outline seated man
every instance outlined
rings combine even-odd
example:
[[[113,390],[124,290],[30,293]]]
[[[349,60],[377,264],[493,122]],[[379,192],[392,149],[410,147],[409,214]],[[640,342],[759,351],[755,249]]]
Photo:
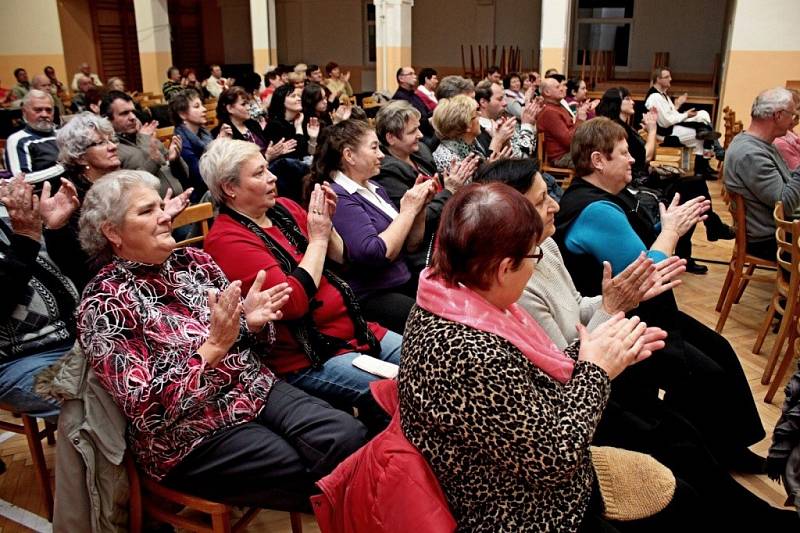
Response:
[[[95,86],[92,81],[88,76],[81,76],[78,80],[77,84],[78,86],[78,92],[74,94],[70,107],[73,113],[79,113],[85,111],[90,111],[86,96],[89,91],[95,88]]]
[[[167,71],[167,79],[162,86],[162,91],[165,101],[167,102],[178,92],[183,91],[184,86],[181,82],[181,72],[176,66],[170,66]]]
[[[417,95],[431,112],[432,113],[438,102],[435,92],[439,84],[438,74],[436,70],[431,68],[423,68],[420,73],[418,78],[419,84],[416,90]]]
[[[541,107],[535,103],[525,107],[522,116],[521,125],[517,123],[515,118],[505,116],[507,104],[504,93],[503,86],[499,83],[483,80],[475,88],[475,98],[478,103],[478,113],[481,132],[476,141],[483,147],[485,154],[497,149],[490,144],[499,135],[505,139],[499,142],[500,147],[506,144],[505,138],[510,138],[511,158],[521,158],[535,155],[536,120]],[[501,123],[495,122],[502,117],[508,122]]]
[[[229,82],[230,81],[222,77],[222,71],[220,65],[216,64],[212,64],[210,69],[211,71],[210,76],[203,83],[203,85],[211,97],[217,99],[222,92],[230,86]]]
[[[742,195],[746,206],[747,242],[747,253],[766,259],[775,260],[777,250],[773,212],[776,201],[782,201],[785,214],[791,213],[800,206],[800,169],[791,172],[773,143],[775,138],[783,136],[792,127],[796,109],[791,92],[784,88],[779,87],[762,91],[755,100],[751,109],[751,123],[747,130],[734,137],[729,146],[724,160],[724,181],[728,190]]]
[[[573,164],[570,155],[570,146],[574,132],[578,126],[586,120],[588,108],[588,103],[578,107],[575,119],[571,114],[561,103],[566,94],[566,86],[553,77],[542,80],[541,91],[544,102],[544,107],[538,117],[537,124],[538,130],[544,134],[544,148],[547,160],[551,165],[562,168],[572,168]]]
[[[25,127],[21,130],[14,133],[7,139],[5,153],[5,166],[12,174],[29,173],[49,169],[53,170],[51,177],[57,176],[63,172],[63,168],[57,164],[58,155],[53,118],[54,109],[52,94],[36,89],[32,89],[23,100],[22,111]]]
[[[418,85],[418,79],[413,67],[407,66],[398,69],[396,73],[396,79],[398,87],[391,100],[404,100],[409,102],[421,115],[420,122],[420,130],[425,138],[424,143],[425,141],[427,145],[434,135],[433,129],[429,121],[432,114],[431,111],[419,96],[415,92]]]
[[[73,77],[71,85],[73,92],[76,92],[80,90],[79,83],[82,77],[87,77],[90,79],[92,86],[99,87],[104,85],[97,74],[92,72],[89,64],[85,62],[80,65],[79,70]]]
[[[472,80],[456,75],[450,75],[441,79],[437,87],[436,92],[437,104],[440,99],[451,98],[457,95],[462,94],[474,99],[475,93],[475,86]]]
[[[26,70],[22,68],[18,68],[14,70],[14,75],[17,82],[11,89],[9,97],[12,101],[22,100],[28,93],[31,88]]]
[[[715,148],[714,141],[720,137],[719,133],[713,131],[709,114],[705,111],[696,111],[693,107],[684,112],[678,111],[688,98],[688,94],[684,93],[673,102],[667,92],[671,86],[671,77],[670,70],[666,68],[657,68],[652,75],[652,86],[648,91],[645,106],[648,110],[655,108],[658,113],[658,121],[657,134],[660,141],[669,136],[675,136],[681,144],[694,149],[695,157],[695,169],[698,174],[710,176],[713,172],[704,156],[704,142],[707,149]],[[717,152],[722,158],[722,152]]]
[[[31,81],[31,88],[39,90],[47,94],[50,94],[53,100],[54,108],[53,121],[56,126],[60,126],[62,122],[61,118],[66,114],[66,111],[63,103],[56,93],[53,89],[51,78],[44,74],[36,74]]]
[[[180,156],[182,148],[180,138],[174,136],[168,151],[154,134],[158,124],[155,121],[144,125],[137,118],[132,98],[124,92],[111,91],[103,98],[100,111],[111,123],[118,137],[117,152],[123,169],[144,170],[158,177],[161,183],[160,194],[164,196],[168,188],[172,189],[173,195],[178,195],[183,191],[184,185],[189,183],[188,167]]]

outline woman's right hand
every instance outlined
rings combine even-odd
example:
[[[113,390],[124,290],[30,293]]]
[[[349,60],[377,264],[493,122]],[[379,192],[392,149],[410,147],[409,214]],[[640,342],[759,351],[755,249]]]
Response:
[[[436,185],[434,181],[429,179],[423,181],[418,179],[416,184],[404,194],[400,201],[400,212],[411,212],[415,215],[420,212],[433,197],[436,190]]]
[[[604,370],[608,375],[610,379],[614,379],[626,368],[650,356],[654,350],[663,348],[663,340],[666,336],[666,332],[657,328],[648,328],[638,317],[626,318],[622,313],[618,313],[590,333],[581,323],[577,326],[580,342],[579,360],[591,362]]]
[[[232,129],[230,125],[228,124],[223,124],[220,129],[220,130],[218,134],[218,138],[223,138],[232,139],[233,137]]]
[[[470,153],[463,159],[459,161],[454,159],[450,164],[450,168],[445,170],[444,177],[444,188],[454,194],[464,185],[472,180],[480,162],[479,157],[474,153]]]
[[[307,219],[307,228],[309,236],[309,242],[314,242],[318,241],[327,244],[329,240],[332,229],[332,223],[329,206],[326,202],[326,195],[320,184],[315,184],[314,188],[311,194],[308,208]]]
[[[223,358],[229,351],[238,337],[240,329],[240,319],[242,310],[241,301],[241,280],[232,282],[224,291],[208,290],[208,302],[210,314],[209,336],[204,346],[208,346],[209,350],[198,350],[206,361],[213,366]]]
[[[675,232],[679,238],[682,236],[698,222],[707,218],[704,213],[710,209],[711,201],[702,196],[693,198],[683,204],[679,204],[680,200],[680,196],[677,192],[669,206],[666,209],[663,204],[659,204],[662,232],[669,231]]]

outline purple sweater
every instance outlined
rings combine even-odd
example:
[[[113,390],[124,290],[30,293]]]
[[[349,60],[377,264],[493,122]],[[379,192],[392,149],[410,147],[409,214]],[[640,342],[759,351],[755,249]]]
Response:
[[[357,193],[352,195],[337,183],[333,183],[332,187],[338,196],[338,202],[333,221],[334,226],[344,241],[348,258],[352,266],[344,275],[357,297],[363,298],[376,291],[390,289],[406,283],[410,278],[410,272],[405,262],[405,256],[401,253],[393,262],[386,258],[386,245],[379,235],[392,223],[392,219],[366,199]],[[391,200],[383,189],[378,187],[377,192],[387,203],[391,204]]]

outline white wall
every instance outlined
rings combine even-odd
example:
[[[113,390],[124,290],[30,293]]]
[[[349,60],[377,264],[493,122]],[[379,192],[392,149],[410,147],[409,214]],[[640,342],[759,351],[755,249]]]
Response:
[[[280,63],[293,64],[301,61],[323,65],[331,60],[343,65],[361,65],[363,61],[364,38],[362,4],[361,0],[276,0],[278,58]]]

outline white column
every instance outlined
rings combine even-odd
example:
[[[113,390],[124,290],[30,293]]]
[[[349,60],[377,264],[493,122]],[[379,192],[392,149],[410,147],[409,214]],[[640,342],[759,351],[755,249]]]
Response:
[[[254,70],[259,73],[264,73],[268,65],[277,65],[277,41],[275,0],[250,0],[250,13]]]
[[[170,36],[170,29],[167,0],[134,0],[134,5],[138,40],[139,56],[142,77],[143,91],[160,94],[163,83],[166,79],[167,70],[172,64],[172,58]]]
[[[411,66],[412,14],[413,0],[374,0],[376,12],[376,90],[393,94],[397,87],[395,73],[401,66]]]
[[[571,0],[542,0],[540,58],[540,71],[542,75],[548,68],[556,68],[561,73],[566,74],[568,69],[571,7]]]

